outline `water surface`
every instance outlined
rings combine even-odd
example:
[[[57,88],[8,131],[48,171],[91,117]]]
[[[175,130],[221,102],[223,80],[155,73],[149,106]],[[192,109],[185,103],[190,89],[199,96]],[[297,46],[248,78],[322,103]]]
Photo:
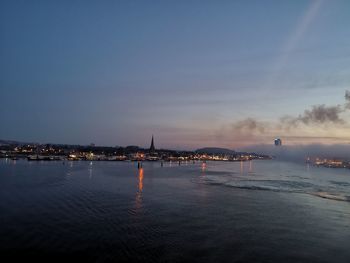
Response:
[[[17,259],[35,259],[39,261],[83,260],[87,262],[129,262],[134,260],[154,262],[250,262],[350,262],[350,170],[319,168],[302,164],[273,161],[255,161],[242,163],[216,162],[177,165],[168,163],[161,167],[159,163],[145,163],[140,171],[134,162],[36,162],[0,160],[0,255]]]

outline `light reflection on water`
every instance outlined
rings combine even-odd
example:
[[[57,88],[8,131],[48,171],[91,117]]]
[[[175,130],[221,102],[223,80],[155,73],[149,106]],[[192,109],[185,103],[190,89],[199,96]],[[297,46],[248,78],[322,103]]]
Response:
[[[252,173],[253,171],[253,161],[249,161],[249,173]]]
[[[142,198],[143,184],[144,170],[145,169],[141,168],[139,169],[138,170],[138,181],[136,194],[135,199],[136,204],[135,209],[136,209],[136,213],[141,209],[142,205]]]
[[[93,162],[91,161],[89,165],[89,179],[92,179],[93,171]]]
[[[202,162],[201,169],[202,172],[205,172],[207,164],[205,163],[207,162]]]
[[[142,192],[143,188],[143,183],[144,169],[142,168],[140,168],[138,172],[138,181],[139,179],[138,184],[138,188],[139,192]]]

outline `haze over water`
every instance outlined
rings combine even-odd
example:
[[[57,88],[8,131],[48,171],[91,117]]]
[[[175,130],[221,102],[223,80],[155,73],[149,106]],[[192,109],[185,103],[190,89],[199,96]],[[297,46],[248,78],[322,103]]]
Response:
[[[184,163],[180,166],[176,163],[165,163],[163,168],[158,162],[143,164],[143,169],[138,170],[134,162],[37,162],[0,160],[0,209],[1,213],[0,236],[1,255],[19,259],[35,258],[46,262],[74,259],[84,260],[88,262],[119,262],[135,260],[146,260],[152,262],[244,262],[252,261],[269,262],[349,262],[350,220],[350,181],[349,170],[320,168],[288,162],[269,161],[233,162]]]

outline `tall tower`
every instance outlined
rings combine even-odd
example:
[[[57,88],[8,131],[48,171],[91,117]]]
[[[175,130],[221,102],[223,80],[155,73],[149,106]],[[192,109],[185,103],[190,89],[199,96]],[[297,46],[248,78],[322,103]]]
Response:
[[[152,136],[151,145],[149,151],[150,149],[150,153],[154,153],[155,152],[154,139],[153,134]]]

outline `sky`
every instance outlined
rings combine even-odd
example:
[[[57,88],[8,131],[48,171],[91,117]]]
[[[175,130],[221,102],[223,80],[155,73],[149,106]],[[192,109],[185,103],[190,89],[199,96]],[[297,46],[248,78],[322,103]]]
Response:
[[[262,144],[272,144],[275,137],[280,137],[285,145],[332,144],[350,144],[349,94],[350,84],[350,2],[346,0],[234,1],[26,1],[2,1],[0,3],[0,102],[0,139],[28,141],[47,143],[90,144],[116,146],[137,145],[148,148],[153,133],[156,148],[191,149],[210,146],[234,148]]]

